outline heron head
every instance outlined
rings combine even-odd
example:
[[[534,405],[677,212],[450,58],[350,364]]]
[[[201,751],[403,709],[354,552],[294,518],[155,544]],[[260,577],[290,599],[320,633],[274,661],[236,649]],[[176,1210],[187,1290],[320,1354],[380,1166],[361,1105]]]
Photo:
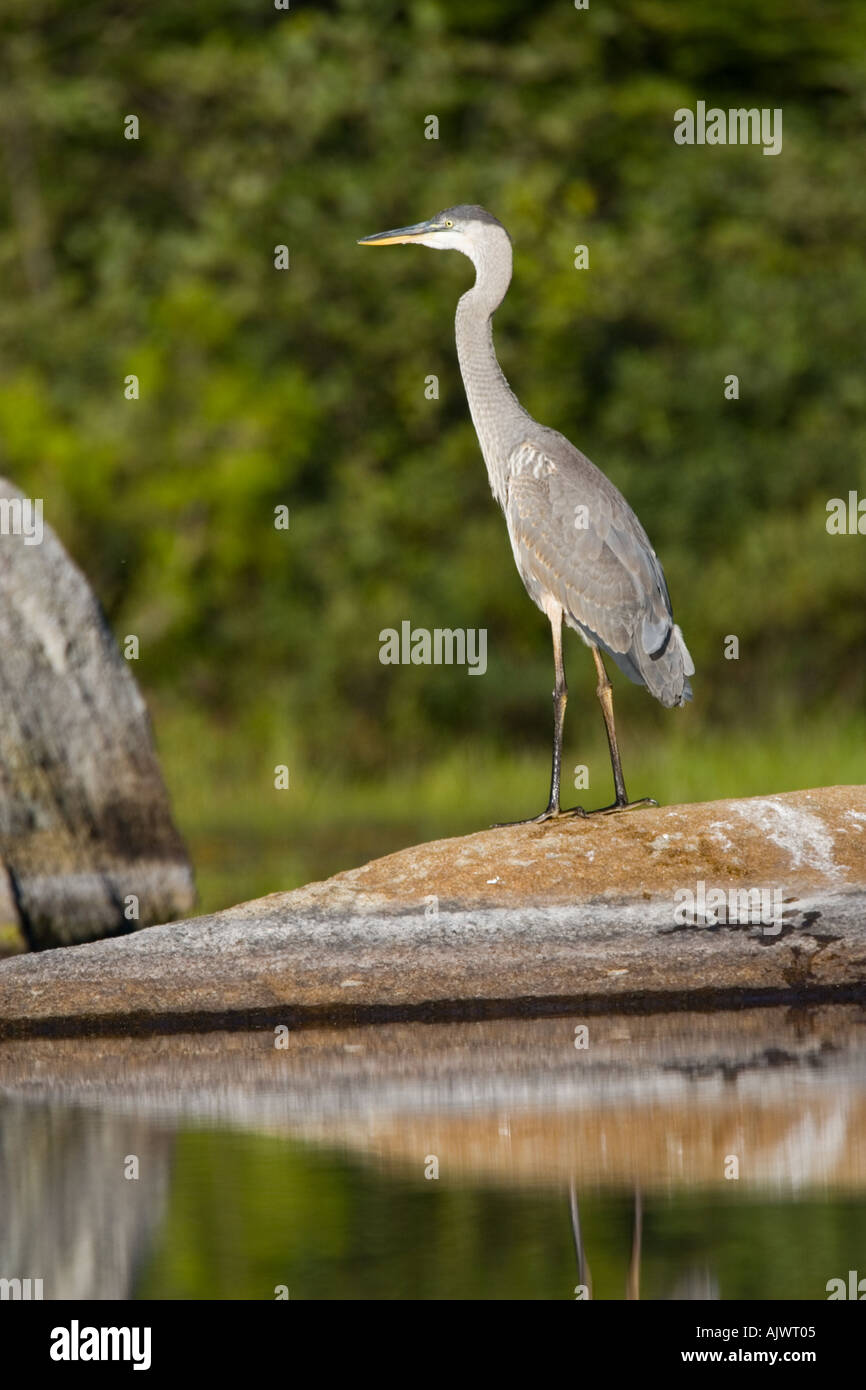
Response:
[[[446,209],[427,221],[365,237],[359,241],[359,245],[386,245],[402,243],[414,243],[437,249],[457,249],[478,264],[479,252],[501,241],[510,247],[510,239],[503,225],[483,208],[477,205],[458,205]]]

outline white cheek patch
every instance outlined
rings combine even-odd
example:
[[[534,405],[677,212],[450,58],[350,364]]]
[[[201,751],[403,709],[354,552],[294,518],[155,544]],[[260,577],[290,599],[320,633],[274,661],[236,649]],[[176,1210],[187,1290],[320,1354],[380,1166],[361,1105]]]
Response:
[[[464,234],[454,231],[447,230],[431,232],[412,240],[435,249],[455,249],[467,256],[477,266],[474,253],[474,249]]]

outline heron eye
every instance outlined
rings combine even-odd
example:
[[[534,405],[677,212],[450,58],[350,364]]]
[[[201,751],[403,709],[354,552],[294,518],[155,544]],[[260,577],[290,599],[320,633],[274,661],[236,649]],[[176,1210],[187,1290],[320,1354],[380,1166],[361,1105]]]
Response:
[[[448,219],[446,219],[445,224],[446,227],[450,228],[454,225],[452,220]]]

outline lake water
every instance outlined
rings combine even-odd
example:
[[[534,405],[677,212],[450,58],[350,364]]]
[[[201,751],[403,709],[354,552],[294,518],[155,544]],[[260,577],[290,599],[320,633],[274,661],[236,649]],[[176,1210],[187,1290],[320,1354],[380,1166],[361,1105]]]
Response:
[[[577,1288],[597,1299],[827,1299],[827,1282],[866,1268],[866,1008],[847,1006],[793,1011],[779,1008],[699,1015],[566,1017],[304,1029],[287,1034],[269,1029],[164,1037],[22,1040],[0,1044],[0,1278],[42,1278],[45,1298],[294,1299],[573,1299]]]

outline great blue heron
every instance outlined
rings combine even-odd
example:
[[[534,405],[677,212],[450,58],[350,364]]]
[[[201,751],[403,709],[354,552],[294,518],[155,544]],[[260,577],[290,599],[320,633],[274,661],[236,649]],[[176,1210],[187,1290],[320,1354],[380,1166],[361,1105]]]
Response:
[[[505,295],[512,276],[512,241],[502,224],[479,205],[457,205],[426,221],[364,238],[359,245],[414,243],[438,249],[458,249],[475,264],[475,285],[459,299],[456,316],[457,351],[469,407],[494,494],[504,513],[518,571],[531,598],[551,622],[555,666],[553,759],[549,803],[535,821],[545,821],[563,814],[586,814],[580,806],[567,813],[560,809],[562,741],[567,692],[562,653],[562,620],[579,633],[593,653],[614,778],[615,802],[602,813],[655,802],[628,801],[616,736],[611,689],[601,653],[606,652],[632,681],[645,686],[665,707],[680,705],[692,695],[688,679],[695,669],[679,628],[673,621],[671,602],[662,569],[644,528],[619,491],[595,465],[560,433],[536,422],[520,405],[501,371],[493,346],[492,317]]]

